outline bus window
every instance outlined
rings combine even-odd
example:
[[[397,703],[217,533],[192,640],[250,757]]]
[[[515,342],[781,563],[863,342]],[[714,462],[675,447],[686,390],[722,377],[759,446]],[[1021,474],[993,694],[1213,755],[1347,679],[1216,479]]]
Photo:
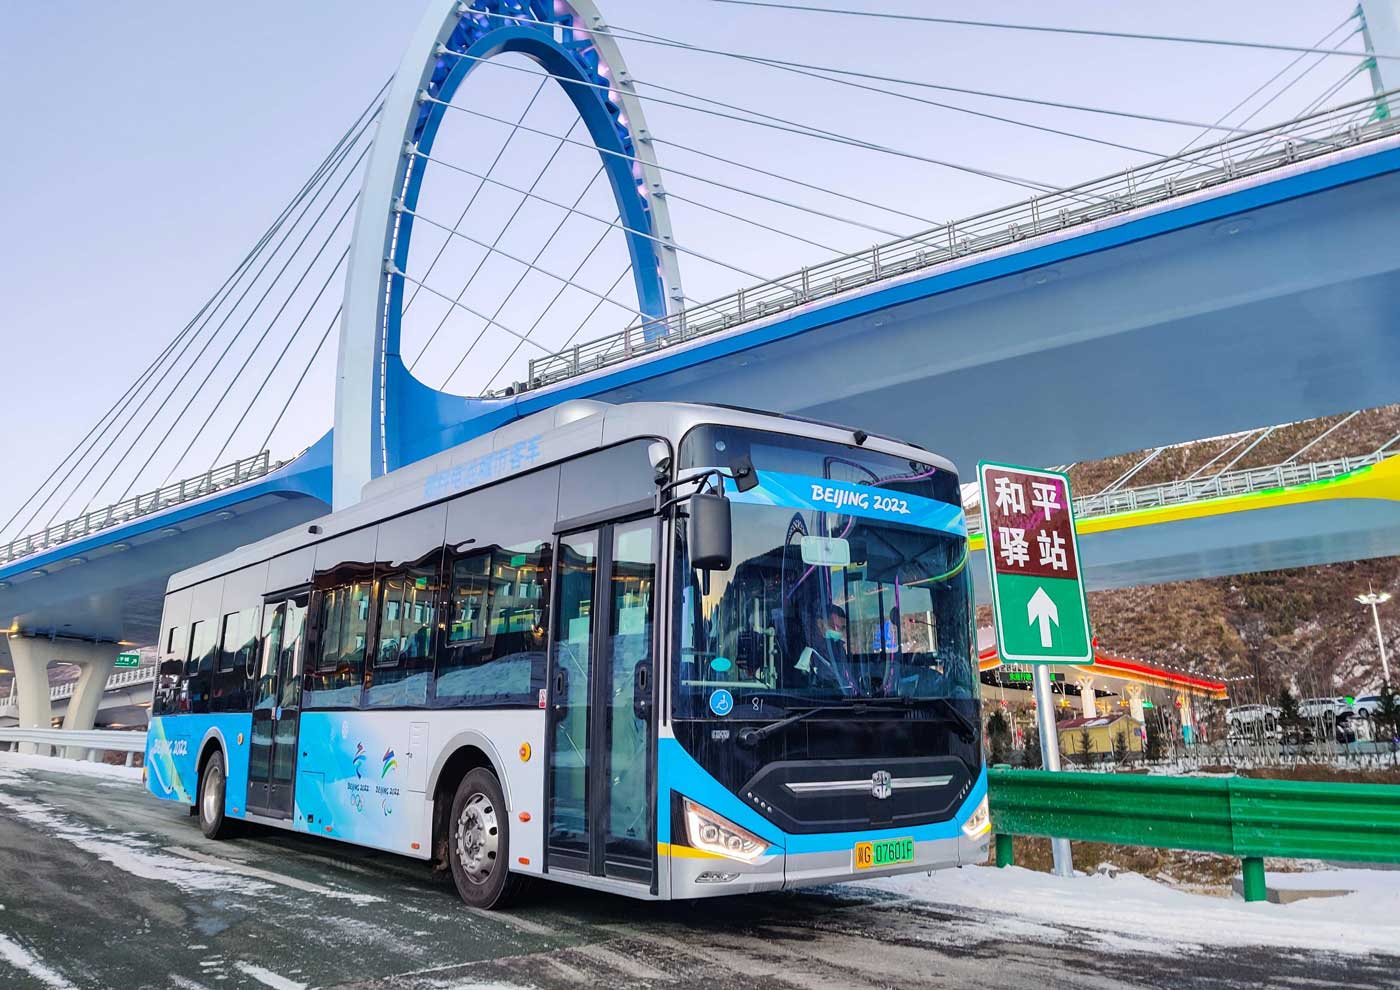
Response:
[[[318,635],[317,660],[313,675],[309,678],[305,704],[306,708],[327,707],[337,708],[357,707],[360,702],[372,588],[372,581],[361,580],[323,590],[321,594],[316,624]]]
[[[484,548],[457,558],[452,564],[452,583],[446,642],[440,653],[436,681],[436,706],[536,705],[539,689],[543,687],[549,575],[553,547],[546,541],[531,541],[507,547]]]
[[[187,710],[193,713],[209,713],[211,700],[213,673],[216,661],[217,643],[215,624],[205,619],[192,623],[189,642],[190,647],[186,664],[186,690],[188,702]]]
[[[431,676],[439,590],[436,564],[430,567],[416,568],[386,577],[380,581],[377,642],[370,675],[371,683],[366,692],[365,706],[414,706],[426,704],[428,683]]]
[[[167,631],[162,658],[159,665],[153,703],[154,715],[176,714],[186,709],[183,688],[187,656],[184,650],[188,643],[183,626],[170,626]]]

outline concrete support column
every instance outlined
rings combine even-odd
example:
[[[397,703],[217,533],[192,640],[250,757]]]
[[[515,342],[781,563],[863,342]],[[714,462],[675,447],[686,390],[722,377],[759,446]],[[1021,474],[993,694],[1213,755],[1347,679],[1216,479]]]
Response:
[[[17,702],[19,728],[50,728],[53,714],[47,672],[50,655],[43,647],[49,644],[47,640],[30,639],[11,634],[7,638],[14,669],[13,691]],[[18,747],[21,753],[49,755],[49,747],[22,742]]]
[[[1144,707],[1143,708],[1144,693],[1142,687],[1133,684],[1127,690],[1131,718],[1141,724],[1145,724]]]
[[[1079,677],[1077,683],[1081,692],[1081,709],[1083,718],[1093,718],[1098,716],[1096,695],[1094,687],[1094,680],[1090,677]]]
[[[70,658],[69,662],[80,663],[81,673],[73,694],[70,699],[63,723],[64,729],[84,731],[93,729],[107,681],[111,675],[120,646],[108,644],[83,644],[87,649],[80,651],[74,649],[73,654],[82,652],[88,655],[84,661]],[[67,748],[67,757],[75,759],[83,759],[87,751],[84,747],[71,746]]]

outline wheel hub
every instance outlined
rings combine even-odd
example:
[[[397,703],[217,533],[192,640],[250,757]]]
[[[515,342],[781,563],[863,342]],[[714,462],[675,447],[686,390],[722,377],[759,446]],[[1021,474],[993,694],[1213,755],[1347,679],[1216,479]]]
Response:
[[[484,793],[476,792],[471,795],[465,804],[457,822],[456,841],[459,860],[470,881],[476,884],[485,883],[493,873],[499,851],[499,824],[494,804]]]

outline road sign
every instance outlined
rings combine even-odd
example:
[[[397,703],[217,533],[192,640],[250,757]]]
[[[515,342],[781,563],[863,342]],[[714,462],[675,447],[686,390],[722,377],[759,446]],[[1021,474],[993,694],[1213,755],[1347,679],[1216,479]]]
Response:
[[[986,554],[990,570],[997,647],[1004,663],[1059,663],[1092,664],[1093,652],[1075,530],[1069,480],[1064,473],[985,462],[979,464]]]
[[[135,668],[140,666],[140,656],[139,652],[124,652],[119,654],[115,662],[114,666],[118,668]]]

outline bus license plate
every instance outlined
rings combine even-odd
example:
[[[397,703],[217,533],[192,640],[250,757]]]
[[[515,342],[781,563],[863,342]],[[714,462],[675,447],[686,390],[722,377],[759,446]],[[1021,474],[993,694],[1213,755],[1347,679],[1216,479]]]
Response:
[[[915,862],[914,840],[908,837],[856,843],[854,849],[854,860],[856,869],[878,868]]]

